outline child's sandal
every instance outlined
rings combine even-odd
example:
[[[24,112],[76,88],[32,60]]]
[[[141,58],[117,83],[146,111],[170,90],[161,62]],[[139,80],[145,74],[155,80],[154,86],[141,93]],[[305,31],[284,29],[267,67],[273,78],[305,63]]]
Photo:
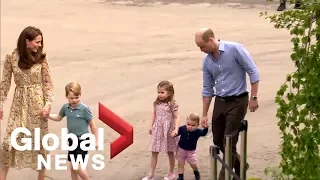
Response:
[[[164,180],[174,180],[175,178],[175,174],[168,174],[165,178],[164,176]]]
[[[155,180],[155,178],[149,175],[145,177],[141,180]]]

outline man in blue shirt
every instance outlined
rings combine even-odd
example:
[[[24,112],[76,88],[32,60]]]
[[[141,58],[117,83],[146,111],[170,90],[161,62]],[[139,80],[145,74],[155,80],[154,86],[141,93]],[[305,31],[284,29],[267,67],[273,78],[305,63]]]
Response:
[[[232,135],[232,164],[236,174],[240,176],[240,156],[237,152],[236,147],[237,142],[238,142],[239,130],[241,126],[241,120],[243,120],[247,112],[248,105],[251,112],[255,112],[258,108],[258,104],[257,95],[260,76],[251,56],[245,48],[239,43],[221,40],[216,39],[212,30],[207,28],[201,28],[195,35],[195,42],[202,52],[206,53],[203,63],[202,72],[203,70],[203,88],[202,92],[203,102],[203,110],[202,125],[207,125],[208,121],[207,114],[213,96],[215,96],[214,110],[212,116],[212,124],[213,140],[214,144],[218,146],[223,154],[225,149],[224,140],[225,135]],[[247,90],[246,73],[250,75],[251,90],[250,97]],[[219,175],[219,180],[225,180],[225,169],[222,168]]]

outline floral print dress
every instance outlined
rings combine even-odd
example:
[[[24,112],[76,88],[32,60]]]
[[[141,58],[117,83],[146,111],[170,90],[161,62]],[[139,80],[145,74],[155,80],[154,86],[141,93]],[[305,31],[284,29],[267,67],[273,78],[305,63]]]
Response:
[[[178,139],[175,137],[171,137],[170,134],[174,131],[175,125],[174,119],[173,112],[178,110],[178,104],[176,103],[170,105],[169,103],[160,103],[155,105],[155,114],[156,114],[152,130],[151,144],[150,145],[149,150],[153,152],[163,152],[165,153],[170,152],[174,152],[176,151]]]
[[[40,139],[42,139],[44,135],[48,133],[48,123],[47,119],[41,116],[41,110],[45,107],[51,108],[51,104],[54,98],[52,81],[50,76],[49,67],[47,60],[40,64],[36,64],[27,70],[20,69],[18,66],[18,62],[19,56],[16,50],[6,56],[3,69],[2,79],[0,82],[0,107],[2,107],[4,102],[7,98],[7,95],[10,89],[12,76],[16,85],[9,115],[8,122],[0,156],[2,156],[2,165],[6,167],[10,167],[18,169],[28,168],[37,169],[37,157],[39,153],[46,159],[48,152],[40,144],[40,150],[34,150],[34,128],[40,128]],[[27,138],[32,138],[32,150],[18,151],[13,148],[10,137],[14,129],[20,127],[28,128],[32,135]],[[23,145],[21,138],[28,137],[22,133],[20,133],[16,139],[18,145]]]

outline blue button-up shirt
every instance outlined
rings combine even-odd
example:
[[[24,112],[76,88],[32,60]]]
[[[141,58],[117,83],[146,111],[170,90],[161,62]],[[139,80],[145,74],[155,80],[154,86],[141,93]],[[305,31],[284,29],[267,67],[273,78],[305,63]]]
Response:
[[[254,83],[260,81],[260,76],[256,66],[253,61],[252,57],[244,47],[244,46],[238,43],[234,42],[224,41],[220,40],[219,51],[220,54],[218,60],[215,60],[211,54],[207,54],[203,61],[203,65],[202,69],[203,73],[203,87],[202,96],[204,97],[223,96],[221,97],[230,96],[234,96],[239,95],[243,93],[248,92],[247,88],[246,77],[246,71],[250,77],[250,83]]]

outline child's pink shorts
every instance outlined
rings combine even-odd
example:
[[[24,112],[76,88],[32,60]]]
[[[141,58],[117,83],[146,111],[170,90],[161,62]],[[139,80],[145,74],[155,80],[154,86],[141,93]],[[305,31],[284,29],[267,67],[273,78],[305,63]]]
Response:
[[[197,164],[197,161],[196,150],[188,151],[183,149],[179,147],[177,149],[176,158],[178,161],[182,161],[185,162],[185,161],[190,164]]]

